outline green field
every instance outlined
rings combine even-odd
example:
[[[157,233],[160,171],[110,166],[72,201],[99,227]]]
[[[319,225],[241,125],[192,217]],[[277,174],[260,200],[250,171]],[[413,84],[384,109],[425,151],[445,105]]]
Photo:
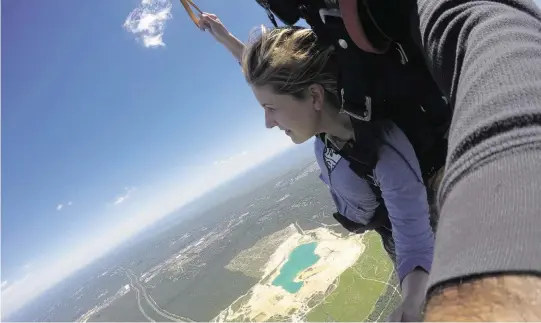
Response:
[[[316,322],[337,321],[342,322],[353,321],[357,322],[366,320],[369,316],[375,320],[382,314],[388,313],[396,303],[397,293],[395,289],[396,281],[393,266],[382,245],[379,235],[372,231],[365,234],[362,241],[366,246],[364,253],[360,256],[357,262],[340,276],[338,286],[322,303],[310,311],[305,319],[310,322]],[[380,296],[386,296],[379,301]],[[386,317],[382,315],[380,321]]]

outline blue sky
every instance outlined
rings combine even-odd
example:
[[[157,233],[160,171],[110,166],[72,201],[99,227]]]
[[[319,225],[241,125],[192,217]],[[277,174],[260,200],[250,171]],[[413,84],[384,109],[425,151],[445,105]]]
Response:
[[[173,1],[169,19],[163,22],[162,46],[146,47],[141,37],[122,26],[130,13],[141,4],[141,0],[108,1],[36,0],[2,0],[2,305],[3,315],[8,314],[51,285],[136,231],[205,191],[292,145],[284,133],[264,128],[263,111],[255,100],[232,56],[209,35],[197,30],[178,1]],[[262,23],[269,24],[266,14],[253,0],[233,6],[224,1],[198,0],[197,4],[204,10],[218,14],[231,31],[244,41],[253,27]],[[161,43],[155,34],[150,44]]]
[[[199,31],[188,18],[178,1],[173,1],[169,19],[163,21],[163,36],[150,35],[146,43],[160,46],[146,47],[140,33],[134,33],[123,26],[130,13],[141,5],[141,0],[101,1],[47,0],[2,0],[2,228],[2,315],[9,314],[50,286],[143,227],[220,183],[292,145],[282,132],[264,129],[263,113],[243,79],[239,67],[230,54],[207,34]],[[269,25],[266,13],[253,1],[242,2],[198,0],[197,4],[205,11],[216,13],[234,34],[245,40],[253,27],[262,23]],[[144,27],[151,17],[147,15],[143,22],[132,26]]]

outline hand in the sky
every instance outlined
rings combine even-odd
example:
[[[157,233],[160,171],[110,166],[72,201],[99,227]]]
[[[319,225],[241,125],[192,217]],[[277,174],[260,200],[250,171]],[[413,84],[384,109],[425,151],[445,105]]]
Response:
[[[208,13],[204,13],[199,16],[200,21],[199,22],[200,30],[204,31],[208,30],[216,40],[222,43],[230,37],[230,33],[217,16],[213,14]]]

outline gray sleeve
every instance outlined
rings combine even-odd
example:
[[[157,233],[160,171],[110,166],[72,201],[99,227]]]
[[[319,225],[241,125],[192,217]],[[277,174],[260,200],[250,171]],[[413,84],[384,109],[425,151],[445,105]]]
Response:
[[[441,284],[482,274],[517,272],[540,274],[541,270],[541,98],[541,13],[531,0],[456,1],[452,0],[417,0],[421,41],[427,56],[428,65],[455,108],[449,139],[449,150],[446,172],[439,195],[441,214],[437,235],[434,260],[429,282],[429,293]]]

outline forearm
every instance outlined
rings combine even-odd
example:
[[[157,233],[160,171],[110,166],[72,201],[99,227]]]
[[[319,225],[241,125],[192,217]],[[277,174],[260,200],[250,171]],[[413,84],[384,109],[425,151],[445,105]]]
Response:
[[[541,15],[531,1],[508,0],[490,1],[417,0],[420,19],[421,40],[428,58],[428,64],[445,92],[449,95],[454,107],[453,122],[449,136],[449,153],[445,175],[440,192],[441,215],[438,230],[434,260],[429,283],[431,289],[450,282],[458,284],[464,279],[482,274],[519,272],[539,275],[541,268],[541,251],[538,230],[541,226],[541,198],[541,162]]]
[[[441,288],[435,292],[427,306],[425,321],[526,321],[541,321],[541,279],[536,277],[509,275],[504,275],[497,277],[490,277],[473,280],[445,288]]]
[[[229,34],[228,36],[220,41],[230,52],[235,58],[236,60],[240,62],[242,57],[242,54],[245,48],[245,47],[244,43],[243,43],[232,34]]]

